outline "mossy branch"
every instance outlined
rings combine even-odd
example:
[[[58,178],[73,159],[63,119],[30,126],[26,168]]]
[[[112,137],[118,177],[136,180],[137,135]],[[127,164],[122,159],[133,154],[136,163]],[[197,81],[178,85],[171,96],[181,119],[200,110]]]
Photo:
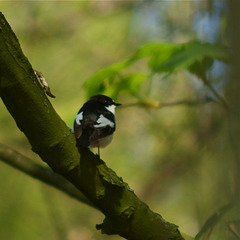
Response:
[[[64,178],[58,174],[55,173],[48,168],[36,163],[32,160],[16,151],[2,144],[0,144],[0,160],[32,177],[37,179],[49,185],[58,189],[72,197],[92,207],[94,207],[80,191],[68,181]]]
[[[163,240],[170,239],[174,240],[183,239],[180,234],[177,226],[166,221],[158,214],[151,211],[147,205],[138,199],[134,193],[122,179],[117,176],[114,171],[108,168],[104,162],[87,149],[82,149],[79,153],[75,145],[75,140],[73,135],[65,124],[55,111],[46,96],[34,73],[31,65],[23,54],[17,39],[7,22],[2,13],[0,13],[0,95],[9,112],[15,120],[17,125],[21,131],[23,131],[32,146],[33,151],[37,153],[53,170],[63,176],[79,189],[88,199],[97,208],[107,216],[102,224],[96,227],[106,234],[118,234],[126,239],[137,240]]]

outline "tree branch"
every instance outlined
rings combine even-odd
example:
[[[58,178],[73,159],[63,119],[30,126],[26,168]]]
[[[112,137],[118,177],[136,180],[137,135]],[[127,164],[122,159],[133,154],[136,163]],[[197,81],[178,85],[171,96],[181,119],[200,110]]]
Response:
[[[53,172],[48,168],[47,168],[35,163],[30,159],[14,150],[8,147],[1,144],[0,145],[0,160],[13,167],[23,172],[32,177],[37,179],[62,191],[72,197],[92,207],[94,207],[92,203],[90,203],[84,195],[71,184],[71,183],[61,176]]]
[[[148,108],[153,108],[158,109],[168,107],[172,107],[181,105],[188,106],[192,106],[201,105],[209,103],[218,103],[218,102],[210,97],[204,97],[206,98],[193,100],[185,99],[177,101],[169,102],[165,102],[155,101],[150,99],[146,100],[140,100],[136,102],[125,104],[122,106],[121,107],[121,108],[128,107],[133,107],[138,106]]]
[[[151,211],[147,205],[138,199],[129,186],[110,169],[106,166],[104,162],[87,149],[80,149],[80,153],[77,151],[75,139],[73,135],[69,130],[66,125],[58,115],[45,95],[44,91],[37,80],[33,70],[27,59],[23,54],[17,39],[4,17],[0,12],[0,95],[8,110],[15,120],[18,127],[25,134],[32,146],[32,149],[56,172],[62,175],[80,190],[106,217],[103,224],[97,226],[103,233],[112,234],[118,234],[126,239],[135,240],[164,240],[168,239],[177,240],[183,239],[180,234],[177,226],[166,221],[158,214]]]

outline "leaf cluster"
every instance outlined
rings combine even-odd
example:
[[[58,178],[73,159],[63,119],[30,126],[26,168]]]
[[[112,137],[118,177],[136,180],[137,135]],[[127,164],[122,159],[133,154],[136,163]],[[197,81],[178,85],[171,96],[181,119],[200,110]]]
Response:
[[[150,81],[155,74],[163,74],[165,80],[170,74],[174,73],[178,70],[186,70],[195,75],[205,83],[206,83],[206,72],[210,69],[213,64],[214,60],[219,60],[225,62],[229,62],[228,51],[226,47],[205,42],[203,43],[194,41],[182,44],[168,43],[149,43],[144,45],[137,50],[133,56],[123,61],[111,65],[98,71],[86,81],[84,85],[87,90],[88,97],[98,93],[105,94],[115,98],[122,92],[128,93],[129,94],[136,98],[141,99],[145,98],[146,91],[140,91],[145,82],[148,80]],[[130,71],[131,66],[136,63],[147,58],[147,72]]]

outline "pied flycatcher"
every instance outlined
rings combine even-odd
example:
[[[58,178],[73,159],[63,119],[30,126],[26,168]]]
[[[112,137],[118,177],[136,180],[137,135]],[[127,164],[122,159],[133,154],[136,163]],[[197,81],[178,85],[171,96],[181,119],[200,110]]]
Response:
[[[90,98],[81,108],[76,116],[74,123],[73,130],[74,131],[77,143],[77,147],[81,146],[85,147],[98,148],[98,156],[99,154],[99,148],[103,148],[107,146],[112,140],[115,129],[116,128],[115,123],[115,108],[121,104],[115,102],[111,98],[104,95],[95,95]]]

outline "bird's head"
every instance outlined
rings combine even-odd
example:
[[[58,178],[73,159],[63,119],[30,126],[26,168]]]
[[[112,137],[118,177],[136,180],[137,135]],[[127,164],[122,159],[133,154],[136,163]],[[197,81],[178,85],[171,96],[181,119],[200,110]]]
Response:
[[[100,95],[95,95],[89,98],[91,99],[88,100],[94,100],[102,104],[106,109],[114,114],[115,112],[115,110],[116,106],[120,106],[121,105],[120,103],[116,103],[114,100],[107,96],[103,95],[102,95],[98,94]]]

